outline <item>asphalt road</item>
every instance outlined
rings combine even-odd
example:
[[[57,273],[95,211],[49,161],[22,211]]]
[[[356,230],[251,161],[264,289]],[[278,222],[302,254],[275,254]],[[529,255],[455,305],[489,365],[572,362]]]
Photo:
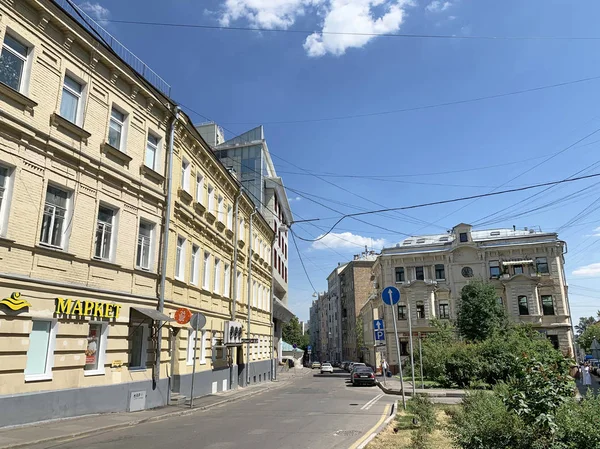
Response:
[[[347,382],[348,374],[338,371],[331,375],[320,375],[315,369],[313,374],[297,378],[283,387],[191,415],[169,419],[64,442],[54,442],[32,447],[28,449],[150,449],[171,447],[213,449],[297,449],[349,448],[373,428],[381,419],[387,406],[398,398],[382,394],[378,387],[353,387]]]

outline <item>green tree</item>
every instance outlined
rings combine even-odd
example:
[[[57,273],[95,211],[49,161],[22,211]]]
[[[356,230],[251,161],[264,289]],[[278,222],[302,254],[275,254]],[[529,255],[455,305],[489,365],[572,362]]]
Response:
[[[499,330],[506,327],[507,321],[506,311],[498,301],[498,296],[493,285],[485,282],[476,280],[463,287],[461,294],[461,301],[458,312],[457,325],[460,334],[469,341],[480,341],[484,340]]]
[[[305,339],[306,336],[302,335],[302,330],[298,319],[295,315],[289,322],[284,325],[282,331],[282,335],[283,341],[292,345],[295,344],[300,348],[304,342],[308,340],[308,338]]]
[[[597,339],[600,343],[600,324],[594,324],[587,327],[583,333],[579,336],[577,341],[582,348],[587,352],[589,352],[594,339]]]
[[[594,324],[596,320],[595,318],[590,316],[591,317],[580,317],[579,322],[575,327],[576,331],[576,337],[578,338],[584,333],[588,326],[590,326]]]

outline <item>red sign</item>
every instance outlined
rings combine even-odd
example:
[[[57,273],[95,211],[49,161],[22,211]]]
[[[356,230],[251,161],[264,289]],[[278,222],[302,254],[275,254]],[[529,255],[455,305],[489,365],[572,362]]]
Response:
[[[185,308],[180,308],[178,309],[177,309],[174,315],[175,321],[180,324],[187,324],[190,320],[192,316],[192,312],[189,309]]]

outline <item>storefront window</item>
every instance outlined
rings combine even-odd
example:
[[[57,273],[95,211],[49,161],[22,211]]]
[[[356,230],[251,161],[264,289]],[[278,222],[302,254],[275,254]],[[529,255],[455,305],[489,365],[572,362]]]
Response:
[[[27,361],[25,371],[25,381],[46,380],[52,378],[53,357],[56,334],[57,322],[49,320],[34,320],[29,338],[29,345],[27,353]]]
[[[147,349],[149,329],[147,324],[143,323],[136,323],[132,323],[133,330],[130,332],[131,336],[131,349],[129,365],[129,369],[146,369]]]
[[[106,348],[106,341],[108,326],[103,323],[90,323],[85,354],[85,375],[104,374],[104,364]]]

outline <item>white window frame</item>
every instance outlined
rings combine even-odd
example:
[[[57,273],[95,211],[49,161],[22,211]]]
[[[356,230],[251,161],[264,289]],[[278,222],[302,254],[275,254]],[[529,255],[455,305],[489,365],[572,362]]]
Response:
[[[186,361],[186,365],[191,367],[194,363],[194,346],[196,333],[195,329],[194,329],[189,328],[188,331],[187,352]]]
[[[182,175],[181,184],[181,188],[185,191],[189,193],[190,193],[190,183],[191,167],[191,163],[184,157],[182,158],[181,169],[181,177]]]
[[[203,289],[208,291],[210,288],[210,262],[211,256],[210,252],[206,251],[205,251],[203,255],[203,270],[202,287]]]
[[[138,225],[138,237],[136,253],[136,267],[145,271],[151,271],[154,263],[154,259],[153,256],[154,252],[154,248],[155,234],[156,224],[150,221],[140,218]],[[149,225],[151,229],[150,230],[149,242],[148,247],[148,266],[146,267],[138,263],[138,253],[140,245],[140,227],[142,224]],[[143,257],[140,257],[140,262],[143,261]]]
[[[208,185],[207,189],[208,199],[208,203],[207,208],[208,212],[214,215],[218,215],[216,213],[215,206],[214,201],[215,203],[215,189],[213,185],[209,184]]]
[[[245,235],[244,237],[245,226],[245,222],[244,218],[240,218],[240,220],[238,226],[238,240],[243,241],[244,241]]]
[[[98,368],[95,370],[84,370],[84,376],[92,376],[105,375],[106,354],[108,334],[109,327],[107,322],[103,321],[92,320],[87,323],[90,324],[101,324],[101,334],[99,340],[100,348],[101,352],[97,354],[98,360]]]
[[[96,226],[94,229],[94,240],[93,259],[100,260],[112,262],[114,260],[116,252],[117,239],[119,215],[119,209],[107,204],[100,202],[97,210],[96,217]],[[110,232],[111,232],[108,251],[108,257],[96,256],[96,235],[98,231],[99,220],[99,216],[100,208],[110,209],[113,213],[112,218],[110,225]],[[102,246],[101,248],[101,253],[104,252]],[[104,222],[101,223],[105,224]]]
[[[192,244],[191,259],[190,283],[197,286],[199,277],[199,270],[200,248],[198,245]]]
[[[175,279],[180,281],[184,281],[185,277],[185,263],[186,253],[187,239],[181,235],[177,235],[176,248],[176,254],[175,275]],[[181,240],[181,245],[179,244]]]
[[[257,283],[254,279],[252,282],[252,297],[251,306],[255,308],[256,308],[257,300]]]
[[[158,164],[160,157],[161,144],[162,140],[157,134],[150,131],[148,131],[146,138],[146,148],[144,156],[144,165],[157,173],[159,169]],[[152,165],[147,165],[147,155],[150,147],[154,152],[154,160]],[[156,139],[156,144],[149,139],[151,138]]]
[[[233,230],[233,209],[231,205],[228,205],[227,208],[227,224],[226,224],[228,229]]]
[[[120,145],[113,147],[122,152],[126,154],[127,132],[127,126],[129,117],[128,113],[119,107],[113,104],[111,107],[109,115],[109,135],[110,133],[110,123],[113,122],[121,126],[121,130],[119,144]],[[113,109],[123,115],[123,120],[121,121],[113,116],[112,113]],[[108,138],[106,142],[111,142]]]
[[[201,337],[200,356],[199,363],[202,364],[206,364],[206,341],[207,331],[205,330],[200,330],[201,332]]]
[[[224,285],[223,296],[227,298],[231,298],[231,266],[225,262],[224,267]]]
[[[2,47],[2,51],[5,49],[23,61],[23,67],[20,79],[20,84],[17,90],[20,93],[24,95],[28,95],[31,68],[31,64],[34,47],[32,44],[25,40],[19,35],[13,32],[9,29],[7,29],[3,38]],[[11,38],[27,48],[27,56],[24,57],[5,44],[6,36],[8,34]]]
[[[239,302],[242,295],[241,289],[242,287],[242,280],[243,280],[241,271],[237,270],[236,277],[236,296],[235,300]]]
[[[205,204],[204,195],[204,176],[200,173],[197,172],[196,177],[196,202],[203,205]]]
[[[221,294],[221,275],[220,271],[221,265],[221,259],[215,256],[214,260],[213,269],[213,292],[217,294]]]
[[[68,243],[71,226],[72,204],[72,197],[73,193],[71,190],[67,189],[62,186],[51,183],[48,183],[45,190],[45,195],[43,199],[42,212],[42,217],[39,237],[38,241],[44,246],[66,250],[68,246]],[[41,239],[46,203],[46,197],[48,190],[50,187],[67,192],[67,198],[64,217],[65,225],[62,229],[60,245],[56,246],[51,243],[43,242]],[[50,229],[53,229],[54,217],[51,222]],[[52,237],[48,240],[52,241]]]
[[[41,381],[46,380],[52,380],[53,377],[54,353],[56,345],[56,338],[58,326],[58,319],[36,318],[35,316],[32,320],[32,326],[30,332],[33,330],[33,321],[45,321],[51,323],[48,344],[48,349],[46,357],[45,366],[46,368],[44,373],[40,374],[25,374],[25,382]],[[28,352],[26,357],[30,357]]]
[[[75,113],[75,119],[72,123],[80,127],[82,126],[83,118],[83,100],[85,95],[86,87],[86,83],[84,82],[78,77],[74,75],[70,72],[66,71],[63,77],[63,85],[61,93],[61,99],[60,110],[62,110],[62,104],[64,96],[64,91],[66,90],[75,97],[77,98],[77,103]],[[66,83],[66,78],[69,78],[73,81],[81,86],[81,92],[77,92],[70,87]],[[62,117],[69,121],[69,119],[61,115]]]
[[[225,219],[224,202],[224,198],[220,193],[217,198],[217,216],[218,221],[224,224],[225,224]]]
[[[137,322],[133,322],[128,326],[128,330],[130,328],[136,329],[134,328],[138,326],[141,327],[143,332],[142,337],[142,344],[140,362],[140,366],[128,366],[129,371],[146,371],[148,344],[150,328],[147,322],[143,322],[141,323]],[[131,354],[128,356],[131,357]]]
[[[0,187],[1,191],[0,210],[0,236],[6,236],[7,232],[9,213],[11,206],[11,202],[13,189],[14,177],[15,172],[14,167],[2,164],[0,164],[0,169],[6,170],[5,184]]]

